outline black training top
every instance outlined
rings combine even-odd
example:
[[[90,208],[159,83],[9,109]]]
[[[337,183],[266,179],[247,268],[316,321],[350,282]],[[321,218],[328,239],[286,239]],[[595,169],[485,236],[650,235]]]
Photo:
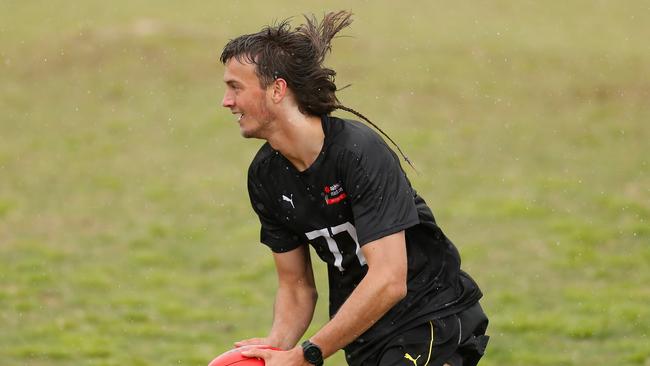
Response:
[[[248,188],[252,205],[261,222],[261,241],[277,253],[286,252],[310,242],[318,256],[328,264],[330,315],[332,317],[367,273],[367,264],[360,247],[370,242],[405,229],[408,263],[408,291],[406,296],[368,330],[345,348],[349,365],[357,365],[382,346],[388,336],[435,318],[455,313],[475,303],[482,296],[479,288],[470,277],[460,270],[460,257],[455,247],[437,225],[430,209],[412,187],[395,154],[375,131],[360,122],[340,119],[332,116],[322,116],[322,122],[325,138],[321,153],[309,168],[300,172],[282,155],[266,142],[260,149],[251,164],[248,175]]]

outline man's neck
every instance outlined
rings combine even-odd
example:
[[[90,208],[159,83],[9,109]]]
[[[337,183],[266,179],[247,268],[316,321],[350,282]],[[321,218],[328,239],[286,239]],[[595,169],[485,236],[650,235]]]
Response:
[[[292,163],[297,170],[303,171],[310,167],[316,159],[321,151],[324,141],[324,133],[321,122],[321,118],[316,116],[305,115],[297,111],[280,117],[277,125],[277,129],[267,140],[274,149],[278,151]]]

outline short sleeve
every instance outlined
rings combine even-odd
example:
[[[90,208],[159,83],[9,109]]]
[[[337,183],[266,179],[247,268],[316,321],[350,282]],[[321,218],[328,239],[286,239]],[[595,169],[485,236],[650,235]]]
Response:
[[[271,249],[274,253],[281,253],[290,251],[298,247],[303,244],[298,235],[294,233],[287,227],[281,224],[272,206],[272,202],[265,192],[264,187],[249,171],[248,182],[248,191],[251,204],[259,219],[261,225],[260,234],[260,241]]]
[[[399,163],[399,159],[378,136],[375,140],[371,140],[363,149],[355,150],[345,150],[340,156],[340,165],[343,171],[344,188],[350,200],[354,219],[360,245],[370,242],[406,229],[419,223],[418,215],[414,200],[414,193],[406,176]]]

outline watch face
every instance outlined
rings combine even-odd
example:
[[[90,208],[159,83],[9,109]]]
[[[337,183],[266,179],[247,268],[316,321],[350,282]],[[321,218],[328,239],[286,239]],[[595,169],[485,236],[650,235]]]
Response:
[[[321,352],[318,348],[314,346],[309,346],[305,351],[305,355],[308,360],[316,362],[320,360],[321,356]]]
[[[303,345],[303,353],[306,360],[310,363],[316,365],[322,365],[323,360],[322,359],[322,353],[318,346],[310,342],[305,342]]]

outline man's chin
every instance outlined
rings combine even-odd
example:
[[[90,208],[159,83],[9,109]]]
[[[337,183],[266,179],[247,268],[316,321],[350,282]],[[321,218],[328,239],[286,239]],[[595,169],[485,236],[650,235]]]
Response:
[[[259,124],[248,124],[240,123],[240,133],[242,137],[247,138],[266,139],[266,138],[270,131],[268,127],[269,123],[268,122]],[[248,126],[248,128],[245,127]]]
[[[241,136],[248,139],[249,138],[259,138],[255,132],[256,131],[249,131],[242,129],[240,131]]]

